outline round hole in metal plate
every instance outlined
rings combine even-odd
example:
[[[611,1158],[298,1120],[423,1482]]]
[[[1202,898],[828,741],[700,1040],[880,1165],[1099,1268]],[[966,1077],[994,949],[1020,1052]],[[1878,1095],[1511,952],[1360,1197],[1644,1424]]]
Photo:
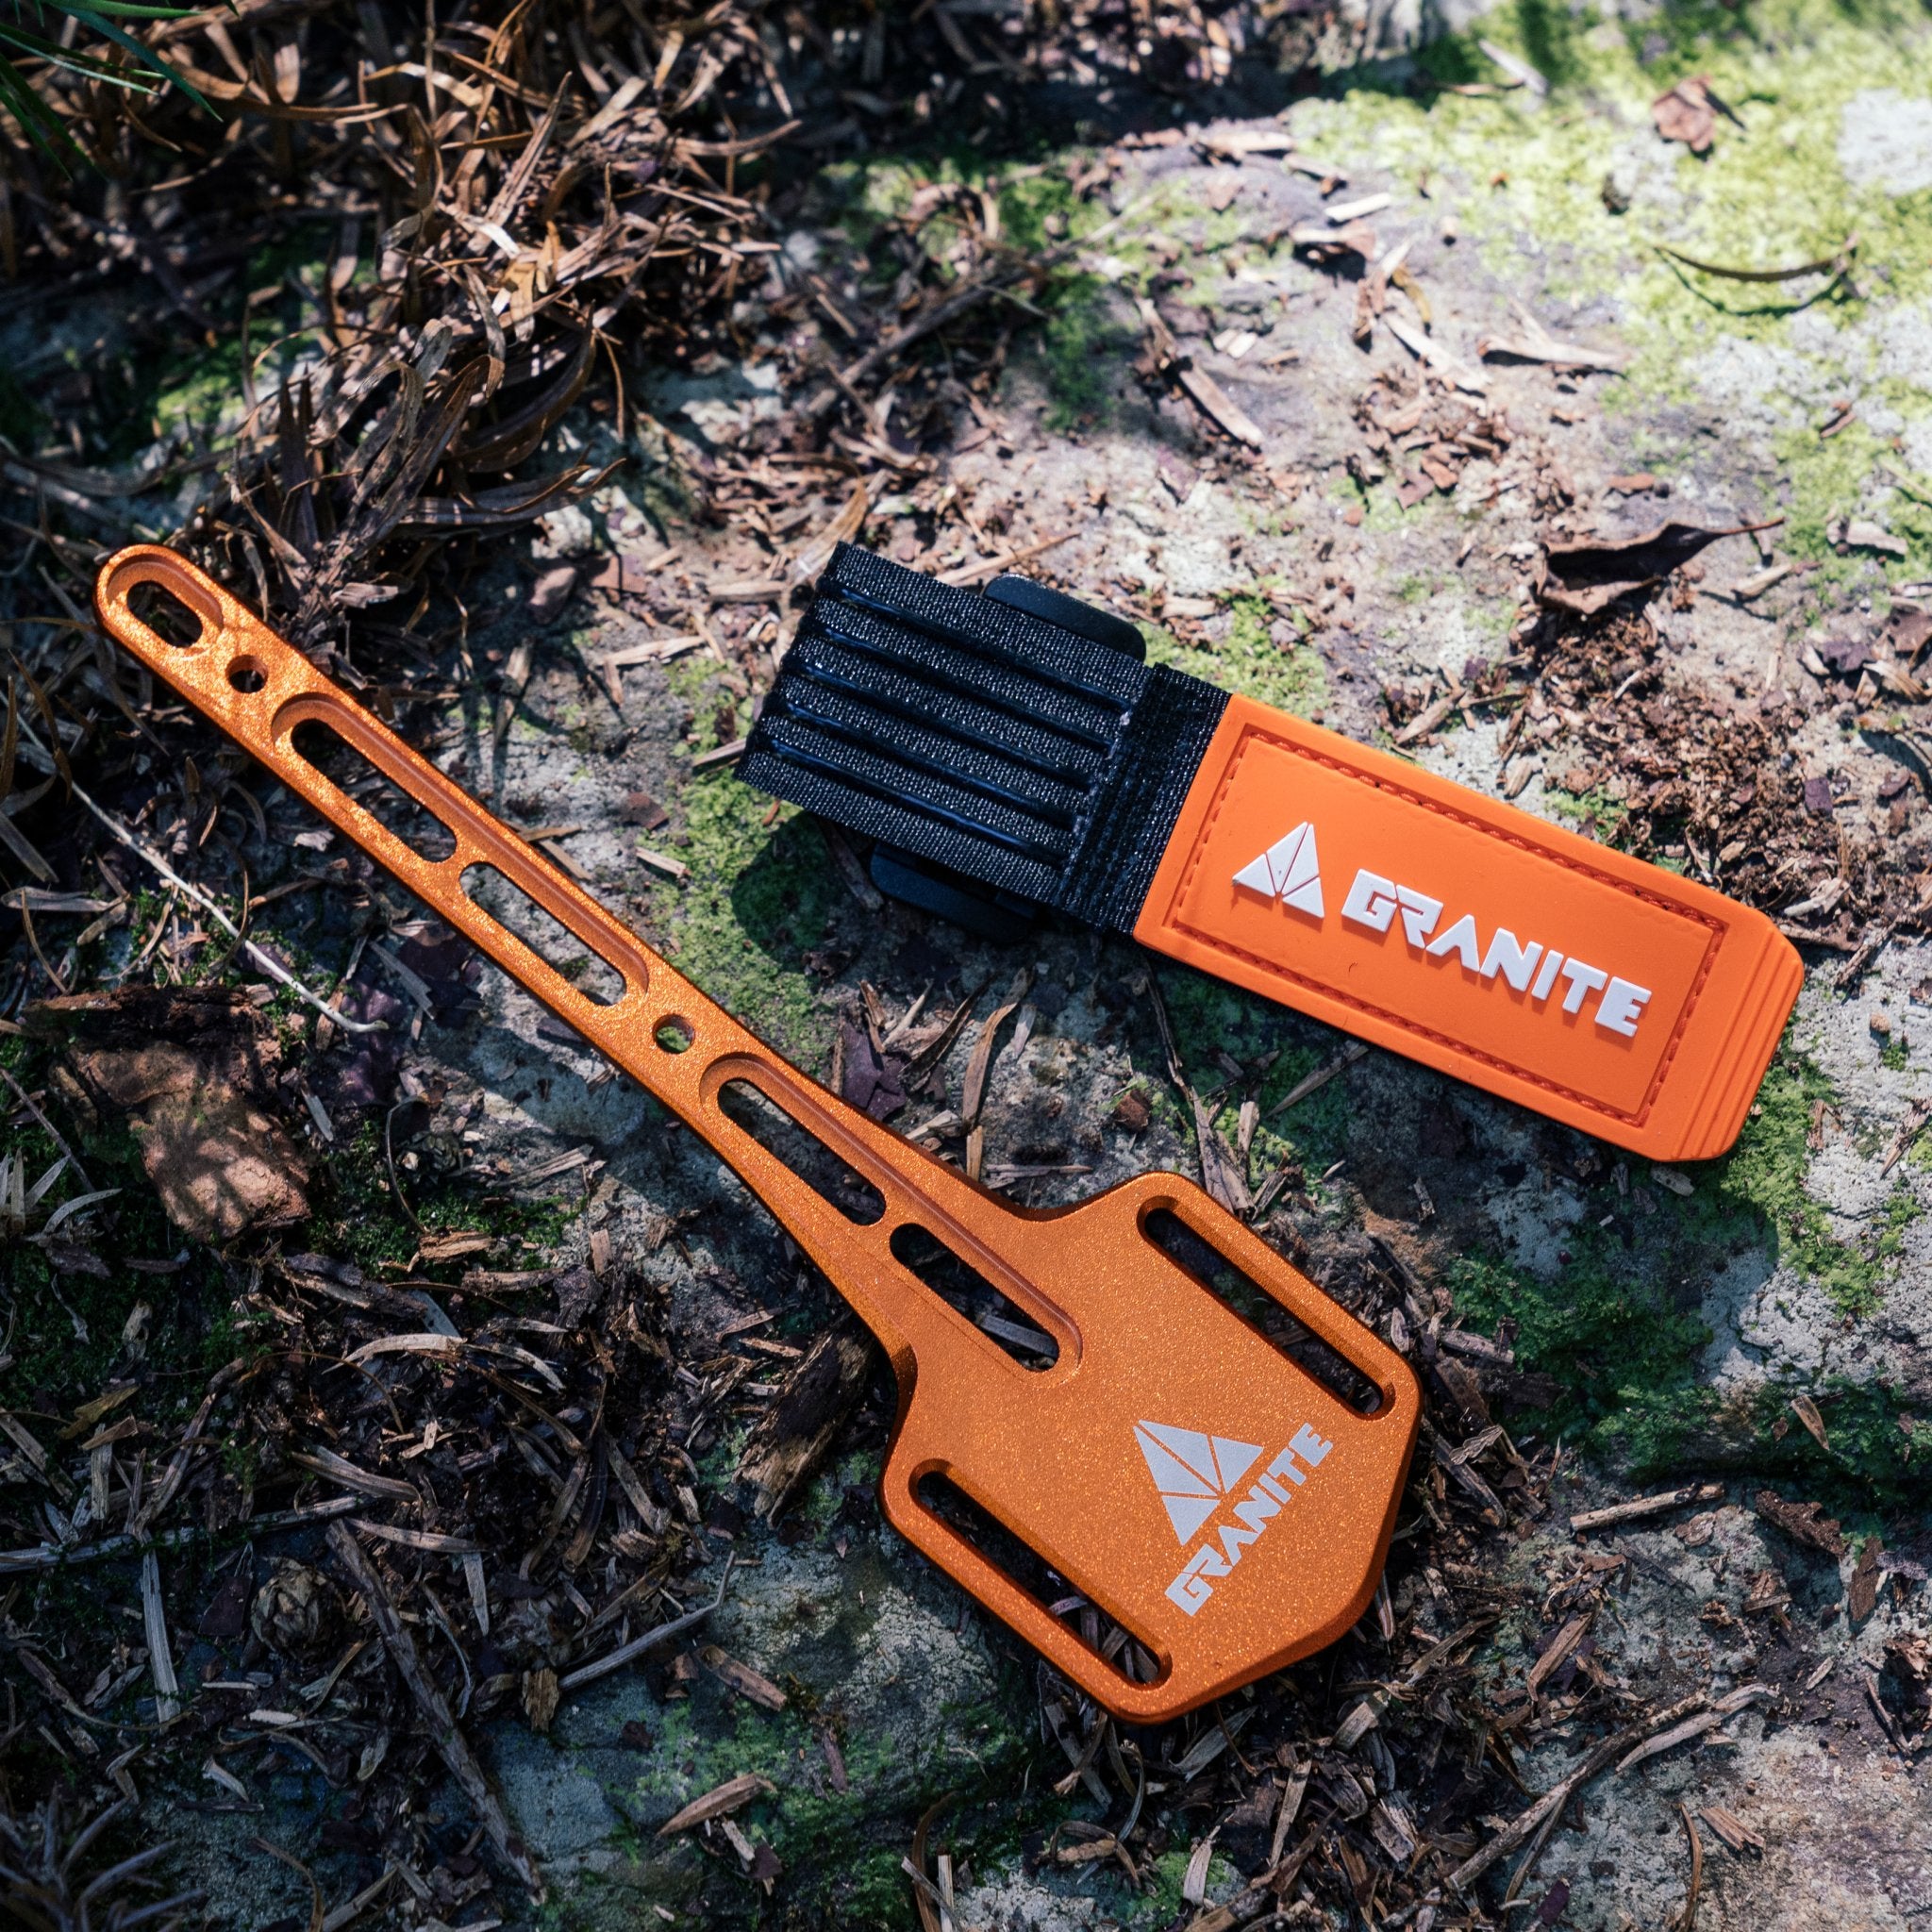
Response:
[[[654,1041],[660,1050],[674,1055],[685,1053],[693,1043],[695,1035],[693,1026],[681,1016],[668,1016],[659,1022],[654,1030]]]
[[[234,659],[228,666],[226,672],[227,682],[238,691],[248,695],[262,691],[267,681],[267,675],[259,661],[253,657],[244,655]]]
[[[166,586],[152,580],[142,580],[130,587],[125,599],[129,611],[144,626],[164,641],[179,649],[192,649],[201,644],[208,629],[204,618]]]

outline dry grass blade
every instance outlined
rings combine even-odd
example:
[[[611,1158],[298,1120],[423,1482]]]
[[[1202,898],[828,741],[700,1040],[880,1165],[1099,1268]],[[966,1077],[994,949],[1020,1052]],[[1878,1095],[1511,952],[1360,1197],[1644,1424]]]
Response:
[[[30,1932],[85,1932],[89,1924],[179,1924],[168,1916],[203,1903],[207,1894],[196,1889],[158,1900],[142,1895],[153,1888],[145,1875],[172,1849],[167,1842],[154,1842],[103,1869],[93,1871],[90,1852],[134,1809],[134,1800],[125,1797],[99,1811],[70,1837],[63,1831],[60,1801],[53,1796],[23,1819],[0,1796],[0,1882],[10,1915]]]
[[[158,1719],[164,1726],[179,1715],[179,1688],[172,1658],[172,1644],[162,1598],[158,1560],[151,1549],[143,1555],[141,1572],[141,1588],[144,1631],[148,1653],[148,1664],[155,1684]]]
[[[309,1890],[311,1903],[308,1932],[324,1932],[325,1918],[324,1900],[320,1886],[309,1867],[285,1849],[257,1834],[249,1839],[250,1845],[292,1869],[304,1879]]]
[[[413,1504],[420,1501],[419,1493],[410,1484],[365,1471],[323,1446],[318,1445],[311,1451],[291,1451],[290,1459],[302,1466],[310,1468],[347,1487],[367,1493]]]
[[[1252,419],[1206,371],[1187,365],[1176,371],[1176,380],[1210,419],[1230,437],[1258,451],[1265,447],[1265,435]]]
[[[987,1082],[1000,1030],[1024,1002],[1033,977],[1032,969],[1024,969],[1005,1001],[985,1022],[969,1061],[962,1091],[961,1117],[969,1123],[977,1119],[985,1101]]]
[[[1703,1842],[1690,1808],[1679,1801],[1677,1807],[1688,1840],[1690,1861],[1690,1870],[1685,1903],[1674,1921],[1675,1932],[1694,1932],[1703,1879],[1704,1857]]]
[[[914,1902],[924,1932],[942,1932],[942,1902],[927,1875],[927,1845],[932,1825],[950,1803],[952,1793],[943,1794],[922,1814],[914,1831],[910,1852],[903,1865],[913,1883]]]
[[[1828,272],[1840,276],[1845,273],[1857,247],[1857,239],[1855,235],[1831,255],[1808,262],[1773,269],[1745,269],[1711,263],[1692,257],[1661,243],[1657,244],[1658,252],[1686,266],[1724,278],[1752,283],[1774,283]]]
[[[1351,1041],[1334,1058],[1307,1074],[1270,1109],[1269,1119],[1290,1110],[1366,1056],[1369,1048],[1359,1042]]]
[[[499,1857],[535,1900],[542,1900],[544,1888],[536,1867],[510,1823],[501,1800],[461,1732],[441,1687],[425,1667],[410,1631],[398,1613],[394,1600],[348,1526],[336,1522],[328,1528],[329,1545],[365,1604],[377,1631],[425,1721],[430,1740],[471,1804]]]
[[[116,168],[139,208],[148,182],[172,170],[178,200],[165,242],[87,186],[75,196],[39,194],[32,160],[22,163],[29,193],[8,202],[7,264],[67,261],[110,239],[152,274],[197,332],[217,329],[235,255],[270,240],[292,208],[335,225],[335,253],[295,333],[317,336],[322,354],[296,358],[283,340],[243,354],[246,414],[222,425],[218,451],[187,450],[209,481],[183,535],[206,562],[248,584],[310,648],[341,643],[354,619],[435,575],[436,539],[520,525],[594,489],[608,471],[588,463],[533,482],[478,489],[472,480],[518,470],[580,400],[612,321],[674,335],[735,285],[760,216],[733,179],[798,127],[797,118],[757,108],[770,58],[731,5],[677,26],[667,43],[653,8],[598,41],[621,74],[626,54],[641,69],[613,89],[576,60],[584,31],[510,8],[476,53],[458,34],[372,73],[362,42],[420,39],[421,26],[319,0],[303,0],[300,42],[281,37],[276,7],[186,15],[146,32],[162,58],[78,5],[68,9],[122,41],[121,78],[165,60],[239,120],[225,146],[191,102],[151,99],[139,111],[107,89],[87,116],[57,70],[59,58],[0,70],[0,107],[58,140],[122,146],[121,119],[135,135]],[[122,478],[9,458],[9,467],[80,515],[126,487]],[[946,322],[935,311],[878,348],[867,374]]]

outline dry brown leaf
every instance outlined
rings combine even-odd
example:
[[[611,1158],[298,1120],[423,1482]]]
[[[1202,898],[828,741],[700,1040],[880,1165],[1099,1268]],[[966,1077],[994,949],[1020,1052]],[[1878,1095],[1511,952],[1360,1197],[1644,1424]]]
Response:
[[[1591,616],[1619,600],[1653,587],[1719,539],[1777,526],[1782,518],[1760,523],[1708,528],[1671,522],[1633,537],[1545,547],[1535,594],[1545,606]]]
[[[1658,133],[1665,141],[1682,142],[1698,155],[1707,153],[1712,145],[1717,108],[1707,76],[1686,77],[1653,101],[1653,120]]]
[[[308,1164],[274,1110],[272,1081],[280,1062],[274,1033],[262,1027],[248,997],[240,991],[125,987],[47,1001],[29,1012],[31,1026],[73,1041],[72,1064],[97,1105],[130,1117],[144,1164],[170,1219],[193,1238],[222,1246],[253,1230],[287,1225],[308,1218]]]
[[[522,1678],[521,1698],[523,1707],[532,1729],[540,1735],[547,1733],[558,1706],[560,1694],[557,1672],[549,1667],[538,1667],[525,1671]]]
[[[1932,1718],[1932,1639],[1915,1632],[1889,1639],[1885,1648],[1882,1676],[1894,1702],[1905,1712],[1907,1724],[1922,1727]]]
[[[1881,1575],[1881,1545],[1879,1537],[1874,1536],[1866,1540],[1857,1564],[1849,1582],[1847,1593],[1847,1610],[1855,1627],[1865,1623],[1875,1609]]]
[[[705,1667],[729,1688],[766,1708],[776,1711],[784,1709],[789,1702],[786,1693],[759,1672],[732,1657],[719,1646],[713,1644],[701,1647],[698,1655]]]
[[[1808,1394],[1801,1393],[1791,1398],[1790,1408],[1821,1448],[1828,1450],[1830,1446],[1824,1423],[1817,1405]]]

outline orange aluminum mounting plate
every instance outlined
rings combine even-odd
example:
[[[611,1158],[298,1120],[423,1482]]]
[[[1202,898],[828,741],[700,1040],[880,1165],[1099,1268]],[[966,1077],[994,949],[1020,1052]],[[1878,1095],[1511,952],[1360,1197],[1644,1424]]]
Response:
[[[1711,1158],[1734,1141],[1801,987],[1803,965],[1767,918],[1715,892],[1266,707],[1234,697],[1204,757],[1135,927],[1143,944],[1657,1160]]]
[[[1408,1365],[1191,1183],[1177,1174],[1145,1174],[1069,1209],[1025,1210],[998,1197],[810,1081],[701,992],[567,876],[429,764],[212,580],[169,552],[142,546],[110,558],[97,582],[96,606],[108,633],[704,1139],[758,1197],[874,1333],[893,1362],[901,1407],[881,1485],[891,1524],[1106,1707],[1133,1722],[1165,1720],[1307,1655],[1347,1630],[1369,1604],[1385,1557],[1421,1411]],[[939,1243],[1051,1343],[1052,1366],[1030,1368],[926,1281],[909,1257],[907,1236]],[[622,990],[602,1001],[560,973],[471,893],[483,873],[519,891],[610,968]],[[1206,1279],[1232,1267],[1352,1369],[1373,1400],[1352,1402],[1226,1304]],[[429,856],[378,814],[379,787],[349,796],[297,747],[304,726],[326,732],[441,824],[439,856]],[[746,1124],[745,1092],[785,1115],[864,1187],[826,1191]],[[942,1477],[1045,1568],[1043,1578],[1002,1554],[1002,1538],[935,1505],[927,1481]],[[141,591],[173,598],[186,643],[167,641],[130,601]],[[1079,1615],[1052,1608],[1071,1597],[1110,1618],[1132,1642],[1090,1644]],[[1170,1216],[1208,1251],[1198,1274],[1174,1257]]]

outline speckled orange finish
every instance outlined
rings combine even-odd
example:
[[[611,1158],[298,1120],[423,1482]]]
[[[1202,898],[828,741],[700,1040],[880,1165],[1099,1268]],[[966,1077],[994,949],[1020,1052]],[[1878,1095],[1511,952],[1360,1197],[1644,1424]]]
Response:
[[[165,550],[140,546],[110,558],[97,581],[97,612],[111,636],[696,1132],[734,1169],[873,1330],[893,1362],[901,1407],[881,1486],[892,1525],[1103,1705],[1132,1722],[1171,1718],[1327,1644],[1362,1614],[1380,1573],[1417,1428],[1420,1391],[1407,1364],[1184,1177],[1151,1174],[1067,1210],[1027,1211],[996,1197],[826,1091],[774,1053],[198,570]],[[1156,1246],[1143,1230],[1147,1215],[1172,1211],[1360,1370],[1381,1391],[1378,1411],[1366,1419],[1305,1373]],[[921,1504],[916,1485],[931,1473],[945,1474],[1138,1641],[1156,1662],[1152,1682],[1131,1677]],[[946,1242],[1058,1341],[1058,1360],[1043,1373],[1024,1368],[891,1257],[891,1232],[910,1222]],[[294,752],[290,735],[310,718],[325,721],[448,828],[457,847],[438,864],[421,858]],[[807,1128],[884,1197],[884,1216],[858,1225],[725,1115],[718,1095],[732,1081],[747,1081]],[[587,997],[467,896],[461,875],[477,863],[494,866],[624,976],[624,993],[608,1007]],[[1225,1462],[1244,1469],[1185,1540],[1162,1501],[1137,1424],[1223,1438]],[[135,617],[127,598],[142,583],[164,587],[203,621],[199,641],[177,648]],[[658,1043],[668,1021],[690,1029],[681,1052]]]

